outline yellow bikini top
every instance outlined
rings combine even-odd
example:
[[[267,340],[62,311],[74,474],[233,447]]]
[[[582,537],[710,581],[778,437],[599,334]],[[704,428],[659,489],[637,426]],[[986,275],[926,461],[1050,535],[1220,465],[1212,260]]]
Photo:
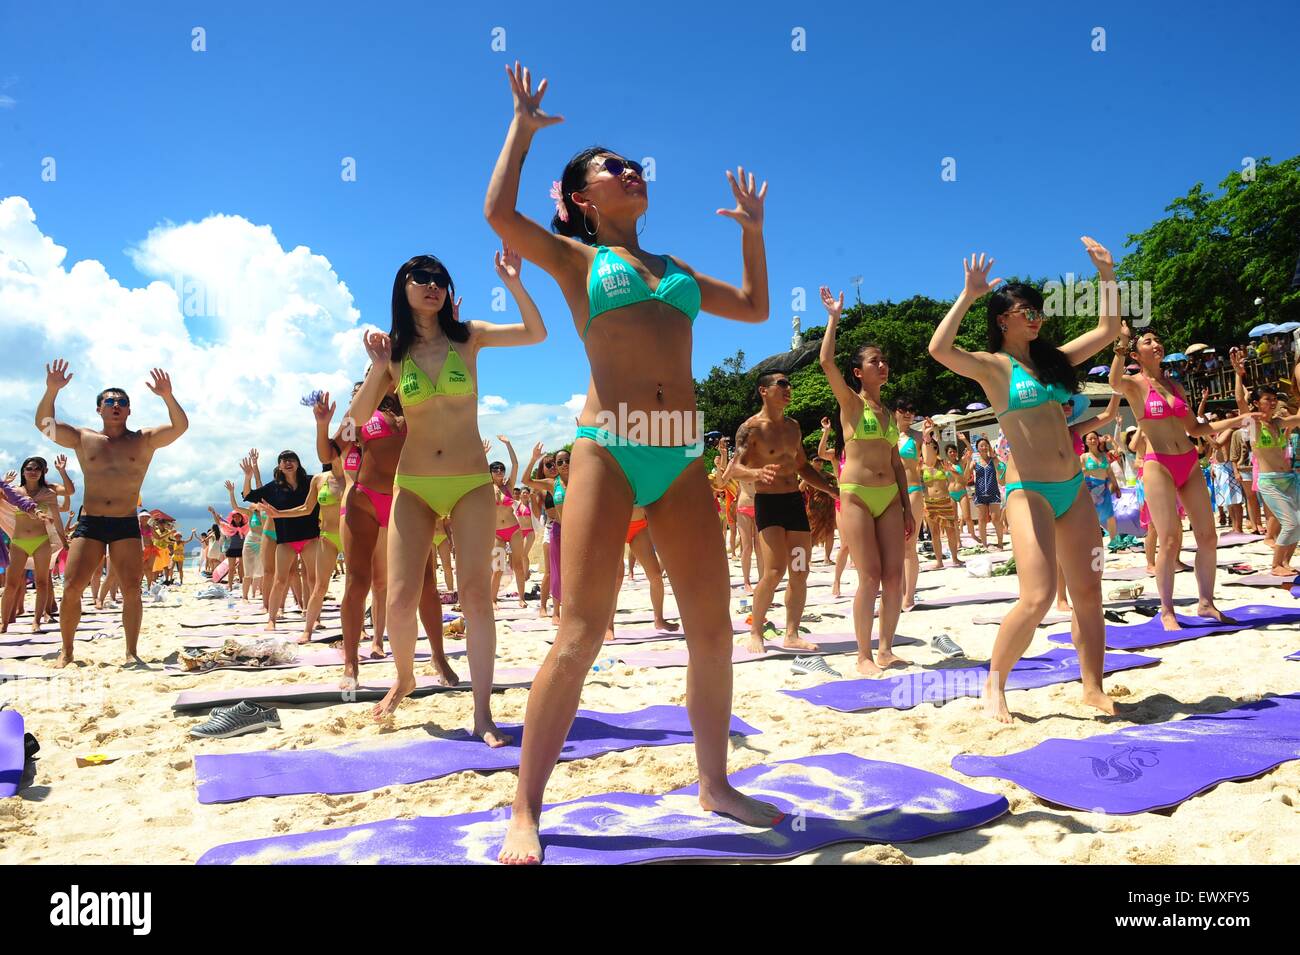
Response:
[[[850,440],[884,440],[895,446],[899,439],[899,433],[895,421],[891,418],[887,429],[882,432],[878,418],[873,409],[864,401],[863,413]]]
[[[471,395],[475,394],[475,384],[466,365],[455,349],[449,346],[447,355],[436,383],[415,363],[409,351],[403,356],[398,393],[403,406],[417,405],[433,397]]]

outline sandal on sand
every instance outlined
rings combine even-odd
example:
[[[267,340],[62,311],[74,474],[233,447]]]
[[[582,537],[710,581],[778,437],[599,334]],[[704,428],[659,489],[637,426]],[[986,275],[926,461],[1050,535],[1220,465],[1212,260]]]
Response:
[[[1104,618],[1109,621],[1119,624],[1126,623],[1126,619],[1122,613],[1114,610],[1106,610],[1104,613]]]
[[[1158,605],[1154,604],[1140,604],[1133,607],[1133,611],[1146,617],[1154,617],[1159,614],[1160,610]]]
[[[1109,595],[1109,599],[1113,601],[1122,600],[1133,600],[1141,596],[1144,592],[1144,584],[1139,583],[1135,583],[1113,589]]]
[[[1240,562],[1226,567],[1225,569],[1230,573],[1238,575],[1248,575],[1254,572],[1254,568],[1249,564]]]

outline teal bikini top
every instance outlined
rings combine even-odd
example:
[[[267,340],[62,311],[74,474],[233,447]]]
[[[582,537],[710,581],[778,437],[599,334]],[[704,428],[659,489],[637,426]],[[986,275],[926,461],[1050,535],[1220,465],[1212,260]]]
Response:
[[[1072,393],[1059,384],[1044,385],[1031,375],[1018,360],[1008,354],[1011,370],[1007,407],[1003,414],[1034,408],[1050,402],[1061,404],[1071,399]]]
[[[588,285],[589,303],[589,320],[583,332],[584,341],[594,318],[608,311],[650,300],[662,301],[683,313],[693,323],[700,309],[700,290],[695,278],[678,267],[671,257],[663,255],[666,265],[664,273],[653,292],[634,268],[606,246],[599,246],[591,268]]]
[[[565,497],[565,487],[561,480],[557,477],[555,480],[552,498],[555,505],[560,505],[564,503]]]
[[[918,457],[918,450],[914,439],[908,436],[899,444],[899,452],[900,458],[916,460]]]

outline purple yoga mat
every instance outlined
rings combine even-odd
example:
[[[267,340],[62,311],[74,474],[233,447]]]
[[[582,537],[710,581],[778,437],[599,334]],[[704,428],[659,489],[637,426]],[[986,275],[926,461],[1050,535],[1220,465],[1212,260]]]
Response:
[[[502,724],[501,729],[514,738],[508,746],[493,749],[463,730],[449,738],[415,740],[398,744],[370,741],[327,749],[287,750],[195,756],[194,764],[199,803],[234,802],[258,796],[277,796],[312,793],[339,794],[366,792],[393,785],[410,784],[466,771],[489,772],[519,768],[523,726]],[[673,745],[694,742],[685,707],[659,705],[628,713],[607,713],[579,710],[559,759],[565,762],[639,747]],[[760,731],[732,716],[730,732],[742,736],[757,735]]]
[[[16,795],[20,786],[25,766],[24,723],[22,716],[17,711],[10,709],[0,710],[0,798]]]
[[[786,814],[773,830],[757,829],[699,808],[697,785],[660,796],[613,792],[544,807],[541,840],[547,864],[620,864],[697,859],[784,859],[843,842],[895,843],[983,826],[1008,811],[1007,799],[974,790],[940,776],[906,766],[839,753],[759,765],[732,775],[729,780],[748,795],[774,803]],[[396,864],[495,863],[509,819],[509,808],[446,817],[422,817],[227,844],[205,852],[198,864],[268,863],[295,864],[379,863]]]
[[[1072,618],[1071,614],[1060,613],[1053,611],[1048,613],[1038,626],[1050,626],[1070,622]],[[988,613],[984,614],[975,614],[970,621],[975,624],[1001,624],[1005,614],[999,613]]]
[[[936,669],[890,677],[833,681],[804,689],[779,691],[787,695],[842,712],[856,712],[875,709],[909,709],[926,702],[942,703],[964,697],[980,697],[989,671],[988,662],[968,667]],[[1058,648],[1038,656],[1023,658],[1013,666],[1006,687],[1007,691],[1032,689],[1082,679],[1078,658],[1073,650]],[[1159,659],[1135,654],[1105,654],[1103,672],[1110,673],[1159,663]]]
[[[1300,650],[1285,657],[1288,660],[1300,662]]]
[[[1186,719],[1124,729],[1117,732],[1076,740],[1049,739],[1030,749],[1000,757],[961,754],[952,760],[953,767],[968,776],[1005,778],[1029,790],[1043,800],[1076,809],[1113,814],[1132,814],[1172,807],[1223,782],[1256,777],[1285,762],[1300,758],[1300,694],[1263,699],[1219,714],[1190,716]]]
[[[1144,567],[1134,567],[1122,569],[1110,569],[1103,571],[1102,578],[1105,580],[1115,580],[1132,581],[1145,580],[1148,576]]]
[[[183,691],[171,706],[177,712],[209,709],[216,706],[235,704],[242,700],[289,705],[315,703],[373,702],[382,699],[394,683],[393,679],[380,680],[364,680],[356,691],[342,691],[337,683],[291,684],[254,687],[234,687]],[[496,690],[529,687],[538,668],[496,668],[492,687]],[[417,688],[410,696],[417,697],[439,692],[469,690],[472,686],[466,677],[455,687],[442,686],[433,676],[417,675]]]
[[[912,612],[939,607],[947,607],[1008,601],[1014,601],[1019,598],[1019,594],[1005,591],[992,592],[941,597],[928,597],[924,599],[918,599]]]
[[[1246,575],[1235,575],[1227,577],[1223,582],[1229,585],[1264,587],[1281,587],[1290,586],[1295,582],[1295,578],[1288,576],[1278,576],[1263,572]]]
[[[1231,547],[1264,540],[1263,535],[1229,532],[1218,535],[1217,548]],[[1182,547],[1183,550],[1196,550],[1195,538],[1190,534],[1185,534]]]
[[[61,643],[56,642],[52,643],[31,643],[0,646],[0,659],[23,659],[57,655],[61,648]]]
[[[736,664],[784,657],[788,658],[801,655],[848,653],[857,651],[856,641],[852,633],[828,633],[824,634],[800,634],[803,638],[818,645],[818,650],[786,649],[780,646],[780,639],[770,639],[765,643],[766,651],[761,654],[750,653],[740,641],[733,645],[732,663]],[[689,662],[689,651],[684,648],[658,651],[626,651],[618,654],[618,659],[627,666],[660,668],[685,667]],[[919,645],[920,641],[898,636],[895,640],[895,646]],[[873,639],[873,647],[878,643]]]
[[[34,644],[61,644],[61,636],[58,630],[36,634],[28,632],[17,634],[7,634],[0,637],[0,647]],[[102,638],[110,638],[123,636],[121,632],[114,632],[108,629],[86,629],[78,628],[74,633],[74,641],[84,641]]]
[[[1158,615],[1136,625],[1105,624],[1107,649],[1122,650],[1137,650],[1191,640],[1210,635],[1234,632],[1279,624],[1295,624],[1300,621],[1300,609],[1288,609],[1271,605],[1248,605],[1228,609],[1227,613],[1236,619],[1237,623],[1227,624],[1204,618],[1175,615],[1184,629],[1179,631],[1165,631]],[[1056,643],[1071,643],[1070,633],[1057,633],[1048,636],[1049,641]]]

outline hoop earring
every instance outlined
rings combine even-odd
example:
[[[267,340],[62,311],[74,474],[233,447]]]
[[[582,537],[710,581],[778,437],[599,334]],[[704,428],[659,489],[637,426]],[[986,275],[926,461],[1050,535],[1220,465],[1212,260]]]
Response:
[[[597,214],[596,230],[591,229],[589,221],[588,221],[586,209],[583,210],[584,220],[584,229],[587,234],[594,237],[598,233],[600,222],[600,218],[599,209],[594,204],[591,204],[592,208],[596,210]]]
[[[645,227],[645,223],[648,219],[648,214],[644,213],[641,219],[641,227],[636,232],[636,234],[639,238]]]

